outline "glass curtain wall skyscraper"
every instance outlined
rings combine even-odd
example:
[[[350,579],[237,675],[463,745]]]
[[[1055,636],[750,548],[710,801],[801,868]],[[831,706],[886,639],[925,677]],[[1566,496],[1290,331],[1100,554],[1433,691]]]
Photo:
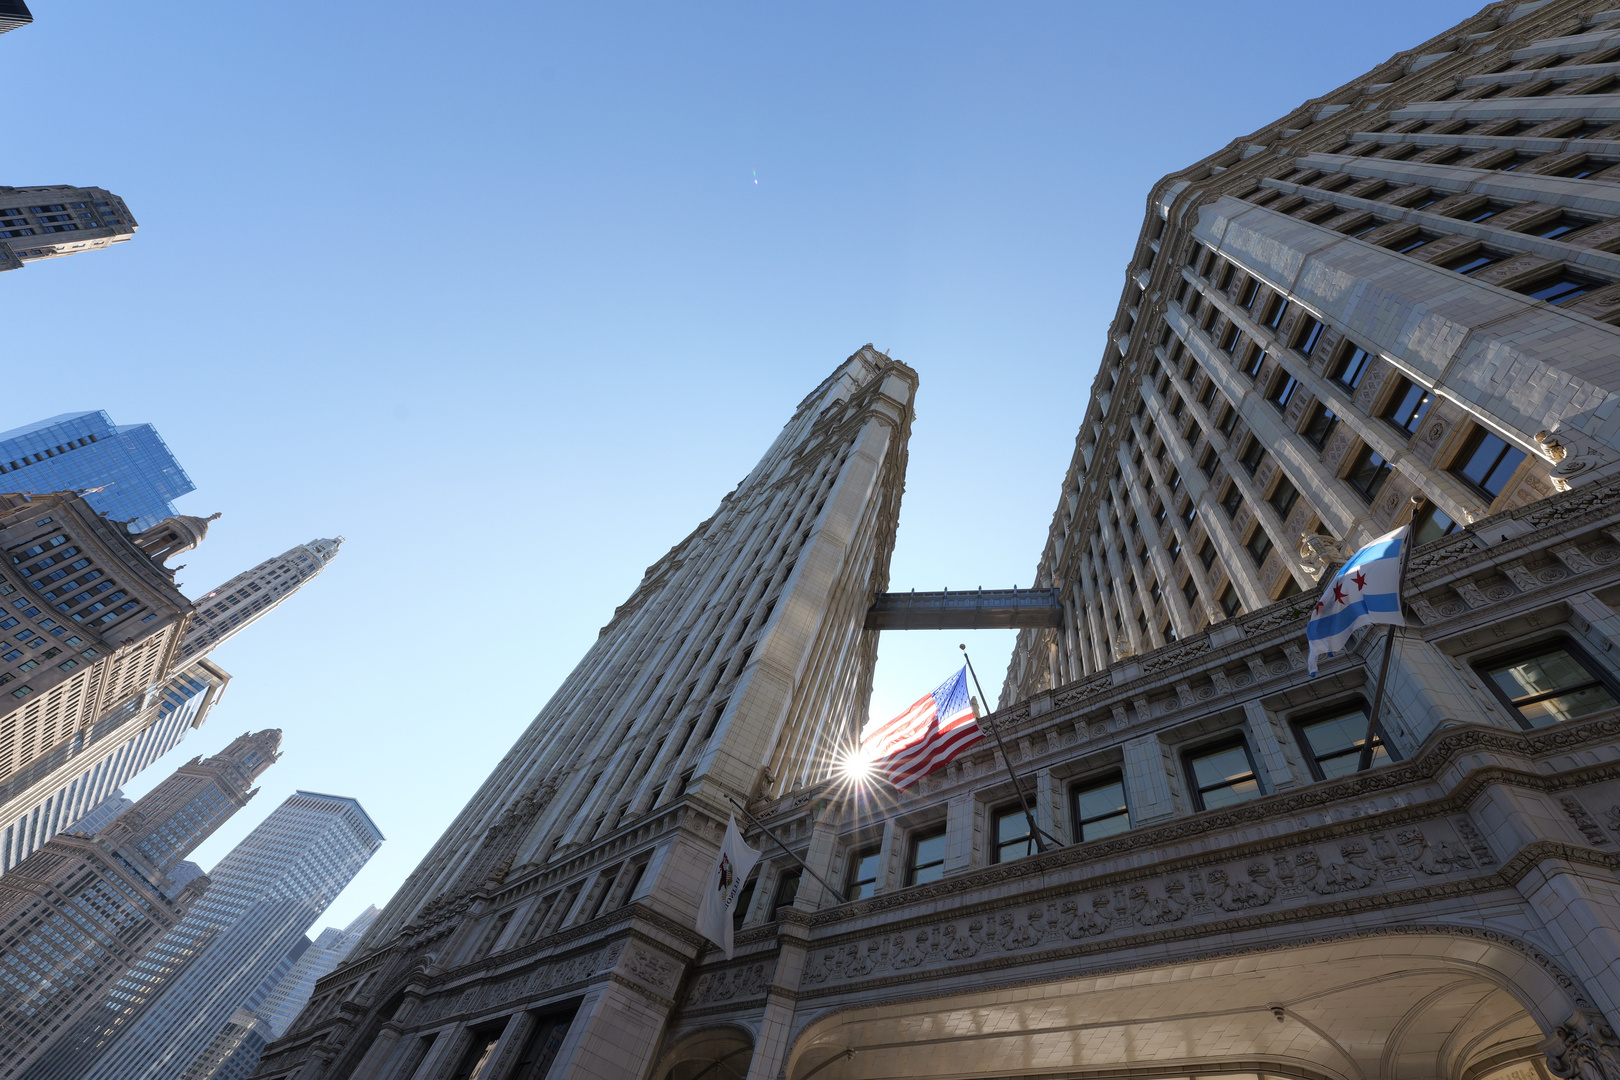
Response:
[[[255,1009],[267,998],[294,947],[382,843],[383,836],[355,799],[298,791],[277,808],[210,872],[212,884],[181,924],[150,949],[112,990],[92,1017],[65,1044],[66,1053],[43,1060],[27,1080],[72,1076],[93,1080],[179,1080],[242,1008]]]
[[[177,513],[173,501],[196,487],[152,424],[115,425],[104,410],[62,414],[0,433],[0,490],[32,493],[89,490],[85,497],[94,509],[118,521],[134,520],[134,528],[141,531]]]

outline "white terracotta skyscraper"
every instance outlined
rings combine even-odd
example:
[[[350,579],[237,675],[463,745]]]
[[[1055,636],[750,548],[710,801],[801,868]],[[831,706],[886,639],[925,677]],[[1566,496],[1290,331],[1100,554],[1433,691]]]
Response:
[[[297,546],[238,575],[195,601],[196,613],[181,647],[179,663],[182,667],[210,651],[283,602],[309,580],[321,572],[337,553],[344,537],[318,539]]]

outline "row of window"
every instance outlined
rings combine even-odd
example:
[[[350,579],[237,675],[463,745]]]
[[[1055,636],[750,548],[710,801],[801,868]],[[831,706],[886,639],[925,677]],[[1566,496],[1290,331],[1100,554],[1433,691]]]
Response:
[[[1609,676],[1572,642],[1556,641],[1519,656],[1482,663],[1476,668],[1484,681],[1526,728],[1540,727],[1620,706],[1620,691]],[[1218,809],[1265,795],[1249,741],[1241,734],[1191,748],[1181,755],[1188,794],[1197,810]],[[1356,772],[1367,733],[1367,714],[1360,706],[1302,720],[1293,725],[1298,745],[1315,779],[1330,780]],[[1072,786],[1068,797],[1074,843],[1090,842],[1120,833],[1132,827],[1123,775],[1117,772]],[[1006,862],[1036,853],[1024,807],[1015,804],[990,810],[990,862]],[[908,838],[904,885],[926,884],[943,876],[946,835],[944,825],[916,831]],[[874,845],[852,852],[846,872],[845,895],[850,900],[872,897],[880,883],[880,849]],[[1393,759],[1380,731],[1373,732],[1373,766]]]

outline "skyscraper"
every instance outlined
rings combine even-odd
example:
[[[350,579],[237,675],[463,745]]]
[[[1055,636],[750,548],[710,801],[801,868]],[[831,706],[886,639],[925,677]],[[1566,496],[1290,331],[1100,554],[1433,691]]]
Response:
[[[265,1047],[273,1036],[268,1023],[252,1011],[240,1008],[204,1051],[182,1075],[181,1080],[243,1080],[252,1073]]]
[[[301,791],[287,798],[210,872],[212,884],[179,925],[151,947],[107,995],[93,1015],[62,1040],[63,1053],[40,1060],[28,1080],[71,1075],[90,1080],[179,1080],[227,1026],[238,1009],[256,1010],[272,990],[286,960],[314,922],[379,847],[384,837],[354,799]]]
[[[278,1037],[286,1031],[310,998],[316,982],[335,968],[359,942],[381,912],[374,905],[369,907],[342,929],[330,927],[322,931],[265,998],[257,1011],[269,1024],[272,1039]]]
[[[125,703],[73,738],[63,741],[0,783],[0,875],[9,870],[59,832],[75,826],[86,832],[80,817],[175,746],[192,730],[203,725],[231,677],[216,665],[204,660],[170,676],[164,683]]]
[[[116,521],[130,521],[138,532],[177,514],[173,501],[196,488],[152,424],[114,425],[105,410],[63,414],[0,433],[0,490],[34,493],[81,491],[92,507]]]
[[[121,198],[101,188],[66,185],[49,185],[38,187],[0,187],[0,271],[20,268],[24,263],[96,250],[132,239],[138,225]],[[0,11],[0,28],[4,22],[4,13]]]
[[[196,601],[197,614],[181,646],[180,661],[181,667],[210,651],[277,606],[323,569],[336,555],[344,538],[340,536],[332,539],[317,539],[295,547],[236,576]]]
[[[123,813],[134,806],[134,801],[126,797],[121,788],[116,788],[108,796],[95,804],[74,823],[71,830],[79,835],[92,836]]]
[[[685,956],[666,927],[693,924],[700,886],[729,813],[726,797],[749,801],[812,783],[828,775],[864,720],[878,636],[863,625],[873,595],[885,587],[902,491],[917,378],[912,370],[868,345],[839,365],[803,399],[772,446],[712,515],[652,566],[577,667],[379,917],[351,959],[318,984],[313,1001],[261,1066],[261,1075],[287,1076],[318,1055],[339,1075],[445,1075],[489,1056],[495,1073],[557,1054],[590,1062],[601,1076],[640,1076],[649,1066]],[[497,1024],[448,1033],[438,1042],[400,1035],[443,1006],[436,990],[423,999],[414,988],[425,963],[454,971],[473,961],[494,972],[533,954],[536,944],[583,933],[604,962],[583,960],[566,982],[577,1016],[518,1008],[535,995],[521,977],[491,994],[512,1007]],[[376,986],[359,1015],[346,1003],[359,970]],[[626,965],[651,974],[663,989],[648,995]]]
[[[56,837],[0,881],[0,1077],[17,1077],[33,1066],[91,1010],[149,944],[180,922],[208,887],[208,880],[182,859],[253,796],[252,782],[275,761],[281,733],[268,731],[238,737],[217,756],[190,761],[91,838],[70,834]]]
[[[743,826],[764,857],[743,895],[731,957],[691,932],[691,912],[727,809],[689,789],[678,827],[658,815],[597,817],[640,789],[620,765],[641,750],[619,717],[661,717],[665,692],[690,687],[688,671],[609,625],[596,648],[635,656],[656,678],[564,684],[546,736],[574,736],[569,709],[604,708],[597,726],[550,759],[526,736],[363,942],[259,1066],[265,1080],[597,1080],[1134,1077],[1620,1079],[1620,784],[1620,261],[1620,14],[1598,1],[1498,3],[1155,184],[1090,400],[1076,405],[1079,439],[1038,557],[1036,584],[1059,612],[1022,632],[985,740],[905,790],[846,776],[794,776],[747,805],[771,833]],[[1357,546],[1406,523],[1412,530],[1403,628],[1362,633],[1310,675],[1306,629],[1330,572]],[[658,565],[627,615],[665,618],[677,642],[707,595],[665,609],[685,566]],[[792,713],[748,758],[761,766],[810,724]],[[1210,55],[1208,84],[1237,64],[1278,77],[1258,46],[1251,56]],[[837,619],[837,606],[806,596],[802,625]],[[813,670],[783,665],[784,693],[815,687]],[[581,824],[582,846],[555,843],[557,817]],[[730,555],[725,539],[705,532],[693,558]],[[568,801],[576,766],[601,796]],[[1326,58],[1338,41],[1299,42]]]
[[[32,22],[33,18],[24,0],[0,0],[0,34],[9,31]]]
[[[167,681],[193,610],[190,602],[176,589],[166,560],[201,543],[211,519],[173,517],[135,534],[107,520],[76,494],[0,495],[0,549],[8,556],[0,565],[0,629],[7,637],[0,653],[0,758],[0,781],[15,798],[54,778],[64,750],[94,739],[95,729],[122,708],[138,709],[149,689]],[[47,775],[27,772],[38,763]]]

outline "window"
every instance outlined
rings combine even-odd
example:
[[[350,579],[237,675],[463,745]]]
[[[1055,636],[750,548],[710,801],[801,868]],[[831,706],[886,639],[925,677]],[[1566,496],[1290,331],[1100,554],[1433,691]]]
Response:
[[[1220,347],[1229,354],[1236,354],[1242,338],[1239,328],[1236,324],[1231,324],[1226,329],[1223,335]]]
[[[1300,743],[1315,778],[1319,780],[1333,779],[1356,773],[1367,730],[1367,714],[1359,708],[1299,723],[1296,727]],[[1375,731],[1373,741],[1373,767],[1389,762],[1390,756],[1380,732]]]
[[[1285,411],[1299,385],[1298,379],[1284,370],[1279,371],[1272,384],[1267,396],[1269,402],[1280,411]]]
[[[1470,275],[1480,270],[1497,263],[1501,260],[1484,252],[1468,257],[1461,261],[1450,265],[1445,268],[1461,274]]]
[[[1399,378],[1396,382],[1394,391],[1383,413],[1383,418],[1410,434],[1416,431],[1432,401],[1432,395],[1423,388],[1404,378]]]
[[[848,900],[867,899],[875,894],[878,882],[880,849],[876,846],[856,851],[852,856],[846,884],[845,895]]]
[[[1218,457],[1212,447],[1206,447],[1200,458],[1198,465],[1201,472],[1207,477],[1213,477],[1218,465]]]
[[[1377,453],[1365,445],[1353,461],[1345,479],[1370,503],[1375,497],[1392,472],[1391,466]]]
[[[1179,538],[1172,532],[1166,546],[1166,550],[1172,563],[1180,556],[1182,550]]]
[[[1268,499],[1268,501],[1277,513],[1279,518],[1286,519],[1298,500],[1298,490],[1287,477],[1282,477],[1277,483]]]
[[[1240,464],[1252,475],[1256,472],[1263,460],[1265,455],[1264,447],[1257,438],[1250,436],[1245,442],[1240,454]]]
[[[1584,295],[1598,286],[1592,281],[1567,274],[1560,274],[1552,278],[1535,282],[1532,287],[1519,290],[1532,298],[1545,301],[1554,305],[1561,305]]]
[[[1305,316],[1300,321],[1300,326],[1295,336],[1294,349],[1304,355],[1311,356],[1324,331],[1323,323],[1311,316]]]
[[[1189,498],[1182,504],[1180,516],[1187,528],[1191,529],[1198,516],[1198,509],[1195,503]]]
[[[1319,449],[1324,449],[1337,424],[1337,416],[1323,404],[1319,403],[1312,408],[1302,433],[1305,438]]]
[[[1527,728],[1534,728],[1574,719],[1620,704],[1593,664],[1570,644],[1561,642],[1542,646],[1529,655],[1481,666],[1480,672],[1496,694],[1514,710]]]
[[[1206,571],[1214,562],[1217,554],[1211,541],[1206,539],[1199,551],[1199,558]]]
[[[1201,405],[1207,408],[1216,395],[1216,388],[1213,380],[1208,380],[1205,384],[1198,396],[1198,400]]]
[[[1262,795],[1254,766],[1245,742],[1239,739],[1190,752],[1186,757],[1186,765],[1198,810],[1206,810],[1237,804]]]
[[[1181,590],[1190,609],[1195,609],[1196,604],[1199,594],[1196,583],[1190,575],[1182,586]]]
[[[1476,428],[1449,471],[1462,478],[1493,499],[1502,493],[1508,480],[1526,457],[1525,453],[1510,445],[1494,434],[1483,428]]]
[[[1076,842],[1086,842],[1119,834],[1130,829],[1131,825],[1122,777],[1117,774],[1109,777],[1080,784],[1071,789],[1071,806]]]
[[[1451,533],[1457,529],[1458,525],[1443,512],[1433,502],[1427,502],[1412,523],[1411,535],[1415,546],[1429,542]]]
[[[1273,544],[1269,535],[1265,529],[1257,526],[1251,535],[1245,546],[1250,553],[1257,568],[1261,566],[1273,548]]]
[[[1251,348],[1241,368],[1244,374],[1252,378],[1257,378],[1267,357],[1267,353],[1262,349],[1256,346]]]
[[[1345,387],[1351,389],[1356,388],[1365,374],[1371,358],[1369,353],[1361,347],[1352,345],[1336,366],[1333,377]]]
[[[1247,310],[1251,309],[1258,293],[1259,283],[1257,279],[1251,277],[1247,281],[1242,290],[1238,301],[1241,307]]]
[[[911,838],[906,881],[907,886],[930,883],[942,879],[946,848],[946,831],[943,825],[925,832],[916,834]]]
[[[1235,517],[1242,505],[1241,493],[1235,484],[1229,483],[1226,488],[1221,498],[1221,504],[1229,517]]]
[[[758,882],[758,871],[756,870],[747,880],[739,893],[732,916],[734,932],[740,930],[751,906]]]
[[[1237,423],[1238,415],[1235,409],[1229,405],[1225,407],[1219,422],[1220,429],[1225,436],[1230,437]]]
[[[1582,228],[1586,227],[1589,223],[1573,217],[1567,214],[1560,214],[1551,220],[1530,230],[1531,235],[1549,239],[1558,239]]]
[[[1270,304],[1270,308],[1265,319],[1265,325],[1272,329],[1278,329],[1290,305],[1290,300],[1274,297]]]
[[[773,918],[775,911],[785,907],[791,907],[795,902],[801,874],[800,870],[796,869],[784,870],[778,878],[772,904]]]
[[[1241,603],[1233,585],[1229,582],[1219,596],[1218,601],[1224,613],[1229,618],[1241,611]]]
[[[1024,808],[1017,804],[995,810],[992,815],[994,826],[994,842],[993,861],[999,863],[1025,857],[1035,853],[1035,847]]]

